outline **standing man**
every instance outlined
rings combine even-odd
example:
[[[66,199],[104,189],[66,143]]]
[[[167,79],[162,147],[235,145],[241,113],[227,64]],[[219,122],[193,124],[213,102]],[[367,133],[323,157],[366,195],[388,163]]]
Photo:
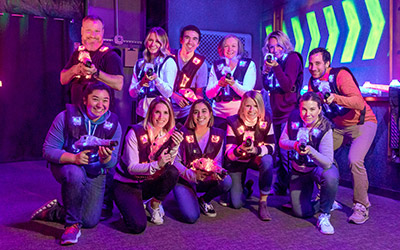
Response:
[[[61,72],[60,77],[61,84],[64,85],[71,83],[71,104],[80,104],[82,98],[82,94],[85,87],[89,82],[96,80],[103,82],[113,89],[118,91],[122,90],[123,82],[123,72],[119,49],[106,46],[103,45],[104,28],[104,24],[101,18],[97,16],[89,15],[82,20],[81,37],[82,43],[72,55],[67,64]]]
[[[329,107],[330,112],[325,114],[331,119],[335,126],[333,132],[334,150],[338,149],[344,141],[350,141],[351,144],[348,157],[353,180],[354,193],[353,198],[353,212],[347,221],[357,224],[363,224],[369,217],[369,208],[371,205],[368,198],[368,178],[366,169],[364,165],[364,159],[374,139],[377,127],[377,121],[375,116],[369,105],[365,102],[358,87],[358,83],[349,69],[344,67],[336,68],[331,68],[331,55],[325,48],[316,48],[310,52],[309,59],[309,71],[312,77],[309,82],[309,90],[316,92],[322,92],[325,98],[325,102]],[[326,89],[330,90],[330,94],[326,94]],[[322,85],[328,86],[323,91]]]
[[[297,104],[297,100],[303,83],[303,63],[302,56],[298,53],[293,51],[293,47],[287,35],[280,31],[274,31],[268,35],[263,50],[265,57],[263,68],[264,84],[264,88],[269,92],[270,102],[267,98],[266,103],[270,103],[272,111],[273,125],[276,144],[276,164],[278,168],[276,181],[273,186],[273,193],[279,195],[286,195],[290,179],[290,172],[287,151],[280,148],[278,143],[283,130],[284,129],[290,114],[295,108]]]
[[[205,57],[195,52],[200,43],[201,35],[199,28],[193,25],[188,25],[183,28],[180,34],[180,41],[182,48],[175,53],[175,57],[178,67],[178,73],[174,85],[174,90],[172,96],[171,95],[173,109],[175,114],[176,121],[184,124],[189,113],[191,103],[198,99],[203,99],[203,89],[207,84],[207,79],[208,73],[207,66],[205,62]]]

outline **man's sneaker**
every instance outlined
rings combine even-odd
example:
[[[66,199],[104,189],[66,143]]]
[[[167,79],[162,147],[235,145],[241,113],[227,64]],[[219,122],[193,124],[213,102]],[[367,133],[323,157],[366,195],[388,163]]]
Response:
[[[357,203],[353,205],[353,211],[352,215],[348,218],[348,222],[351,222],[357,224],[362,224],[369,219],[369,209],[367,208],[363,205],[359,203]]]
[[[333,212],[331,211],[337,210],[341,210],[343,207],[340,203],[335,200],[333,204],[332,203],[332,207],[330,211]]]
[[[230,206],[229,205],[229,203],[221,198],[218,202],[221,206],[226,207]]]
[[[146,204],[146,208],[147,210],[150,214],[151,218],[151,222],[152,222],[157,225],[159,225],[163,224],[164,221],[163,218],[165,214],[164,210],[161,204],[159,204],[159,207],[155,209],[152,208],[149,201],[149,203]]]
[[[60,206],[60,205],[57,200],[58,199],[55,199],[51,200],[46,203],[34,212],[31,216],[31,220],[51,220],[51,213]]]
[[[79,227],[78,223],[76,223],[71,226],[67,227],[61,237],[61,245],[74,244],[78,242],[78,239],[81,235],[80,227]]]
[[[318,219],[317,226],[320,232],[323,234],[329,235],[334,234],[334,229],[329,220],[330,220],[331,215],[326,213],[321,213]]]
[[[252,198],[251,197],[251,196],[253,192],[252,185],[253,187],[254,181],[252,180],[248,180],[245,184],[245,191],[246,189],[245,193],[246,199]]]
[[[259,203],[258,214],[259,218],[263,221],[270,221],[272,218],[268,210],[267,203],[266,201],[260,201]]]
[[[217,214],[212,204],[211,203],[207,203],[202,199],[204,198],[199,198],[198,200],[201,211],[206,215],[210,217],[216,217]]]

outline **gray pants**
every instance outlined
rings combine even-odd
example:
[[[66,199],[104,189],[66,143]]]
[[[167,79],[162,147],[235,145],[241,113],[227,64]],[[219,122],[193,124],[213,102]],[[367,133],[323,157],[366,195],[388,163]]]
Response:
[[[367,172],[364,163],[364,159],[374,139],[376,132],[377,128],[377,124],[373,122],[366,122],[362,125],[357,125],[346,127],[342,129],[335,128],[333,132],[334,150],[338,149],[342,144],[344,140],[350,140],[351,144],[348,157],[350,169],[352,174],[354,191],[353,200],[354,203],[360,203],[368,208],[371,205],[368,198],[368,185],[369,187]]]

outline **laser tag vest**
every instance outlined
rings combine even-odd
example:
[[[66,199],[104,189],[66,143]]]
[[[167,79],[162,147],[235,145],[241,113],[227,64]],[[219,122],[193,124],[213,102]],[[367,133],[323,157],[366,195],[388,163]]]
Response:
[[[354,82],[359,89],[359,85],[356,79],[350,70],[346,67],[340,67],[338,68],[331,68],[328,79],[331,92],[337,94],[342,95],[342,94],[339,90],[337,84],[337,76],[341,70],[345,70],[350,73],[351,76]],[[333,118],[337,116],[342,116],[348,113],[351,109],[340,107],[340,109],[338,112],[334,112],[334,114],[327,114],[328,118]],[[364,107],[365,108],[361,111],[358,125],[360,125],[364,124],[366,109],[365,105]],[[311,88],[313,92],[319,92],[318,86],[314,86],[315,79],[311,77],[309,81],[310,83]]]
[[[184,152],[182,156],[183,163],[186,167],[190,168],[190,163],[197,159],[203,158],[207,158],[214,159],[216,158],[222,146],[224,141],[225,131],[221,129],[212,127],[210,129],[210,133],[208,141],[203,153],[197,141],[196,136],[194,130],[185,127],[180,130],[182,130],[184,139],[181,143],[180,147]]]
[[[108,53],[116,52],[121,58],[121,51],[117,48],[109,46],[101,46],[98,50],[94,51],[88,51],[84,45],[80,45],[73,55],[78,61],[80,53],[89,53],[92,62],[99,70],[105,71],[99,66],[104,65],[103,60]],[[72,83],[71,88],[71,100],[72,104],[80,104],[82,100],[82,95],[85,88],[87,84],[96,80],[92,77],[89,78],[81,77],[79,78],[73,78],[71,82]],[[113,89],[111,89],[113,97]]]
[[[141,88],[139,92],[139,100],[145,98],[143,97],[147,96],[147,98],[154,98],[158,96],[162,96],[162,95],[157,88],[154,83],[149,83],[150,87],[141,87]],[[139,81],[144,77],[146,73],[144,68],[145,64],[144,58],[136,62],[135,71],[136,76],[138,77],[138,81]],[[160,73],[166,61],[170,58],[175,59],[171,56],[168,56],[164,58],[159,57],[155,60],[154,69],[153,69],[156,74],[160,77]]]
[[[85,118],[78,106],[70,104],[66,104],[65,125],[64,134],[65,142],[63,146],[63,149],[70,153],[76,153],[72,145],[84,135],[89,135],[85,125]],[[101,124],[97,125],[93,135],[101,139],[112,139],[117,129],[118,125],[118,118],[116,114],[109,112],[112,114]],[[102,168],[101,170],[100,161],[91,165],[92,170],[96,169],[102,172],[97,174],[103,173]],[[92,172],[91,174],[97,175]]]
[[[236,80],[238,80],[239,84],[243,85],[243,83],[244,77],[250,64],[252,60],[248,58],[241,58],[238,62],[233,77]],[[229,88],[229,96],[224,90],[224,88],[221,88],[216,97],[214,98],[216,102],[229,102],[233,100],[241,100],[241,96],[236,93],[230,86],[226,86]],[[228,65],[226,65],[226,61],[225,59],[221,59],[216,61],[213,63],[215,73],[218,80],[222,78],[224,76],[223,71],[224,67]]]
[[[190,60],[179,70],[178,56],[179,50],[176,50],[173,56],[178,66],[178,71],[177,76],[174,83],[174,92],[178,93],[180,89],[186,88],[190,88],[190,87],[195,76],[197,72],[205,61],[205,57],[199,54],[195,53],[194,54]]]
[[[269,141],[268,142],[269,137],[268,133],[270,129],[271,123],[270,119],[267,116],[265,121],[260,121],[258,120],[255,126],[251,127],[246,126],[238,114],[226,118],[229,126],[230,125],[236,137],[230,136],[227,137],[227,144],[233,144],[238,145],[242,144],[245,139],[244,137],[245,131],[254,131],[254,145],[258,146],[261,144],[265,144],[270,152],[274,151],[272,147],[268,145]]]
[[[321,116],[319,124],[315,127],[312,128],[309,132],[309,142],[306,144],[311,146],[318,151],[321,140],[326,133],[332,128],[331,123],[328,119],[323,116]],[[290,140],[296,141],[298,132],[300,127],[305,127],[304,123],[300,117],[300,113],[298,109],[294,109],[291,113],[288,119],[287,126],[288,135]],[[304,165],[308,168],[300,171],[301,172],[308,172],[318,166],[306,155],[299,155],[296,150],[291,150],[288,154],[290,159],[296,162],[299,166]]]
[[[150,163],[149,156],[151,152],[151,144],[149,136],[147,132],[144,128],[142,124],[137,124],[128,127],[127,131],[124,137],[125,138],[130,129],[133,129],[136,135],[138,151],[139,155],[139,163]],[[123,157],[122,156],[118,166],[122,167],[116,169],[119,174],[127,178],[137,181],[153,180],[160,176],[165,170],[165,168],[163,168],[152,175],[133,175],[129,173],[128,169],[128,165],[123,161]],[[124,152],[125,143],[121,148],[122,155]]]
[[[281,67],[284,72],[285,70],[287,65],[286,65],[288,57],[292,54],[296,54],[299,58],[301,62],[301,65],[302,69],[298,75],[295,82],[293,89],[290,91],[293,93],[297,93],[297,99],[300,95],[300,91],[303,83],[303,59],[300,53],[293,51],[291,51],[285,56],[283,60],[279,60],[277,61],[278,63]],[[273,71],[270,71],[268,75],[264,75],[264,88],[271,93],[275,93],[284,94],[284,92],[281,88],[277,79]]]

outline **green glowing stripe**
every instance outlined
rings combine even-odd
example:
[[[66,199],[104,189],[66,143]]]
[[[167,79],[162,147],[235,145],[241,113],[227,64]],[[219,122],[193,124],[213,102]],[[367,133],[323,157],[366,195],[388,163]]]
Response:
[[[273,32],[273,30],[272,25],[269,25],[265,27],[266,35],[267,37],[268,35],[269,34],[272,32]]]
[[[282,27],[282,32],[288,36],[287,28],[285,23],[283,20]]]
[[[5,31],[9,23],[10,14],[6,13],[2,13],[4,14],[0,16],[0,31]]]
[[[363,55],[362,60],[374,59],[380,42],[385,24],[385,20],[379,0],[365,0],[366,5],[371,22],[371,28],[364,51]]]
[[[347,63],[352,61],[353,59],[354,54],[358,39],[361,28],[360,29],[360,24],[356,10],[353,1],[347,0],[342,2],[342,6],[345,14],[349,31],[347,38],[342,55],[341,62],[342,63]]]
[[[304,42],[304,35],[303,35],[299,19],[300,18],[296,16],[291,18],[291,22],[296,43],[294,51],[301,53],[303,48]]]
[[[323,7],[323,11],[329,35],[329,37],[326,45],[326,49],[331,53],[331,58],[333,59],[339,37],[339,30],[336,19],[333,7],[331,5],[324,8]]]
[[[306,16],[310,33],[311,37],[311,40],[308,53],[307,54],[307,58],[305,67],[308,67],[308,55],[312,49],[316,48],[319,46],[320,40],[321,38],[315,13],[314,11],[307,13]]]

